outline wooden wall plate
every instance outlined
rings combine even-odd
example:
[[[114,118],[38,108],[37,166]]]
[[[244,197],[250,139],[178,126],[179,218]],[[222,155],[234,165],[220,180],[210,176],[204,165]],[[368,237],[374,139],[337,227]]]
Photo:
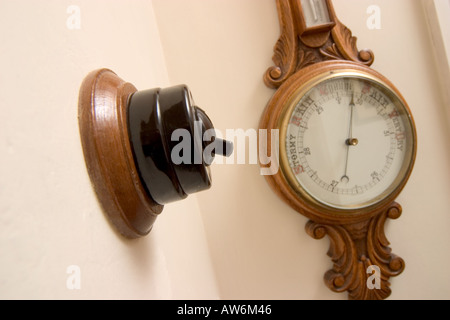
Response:
[[[122,80],[113,71],[106,69],[101,69],[92,72],[85,78],[80,89],[78,113],[81,139],[87,167],[93,187],[104,210],[109,219],[122,235],[129,238],[137,238],[147,235],[151,230],[154,222],[163,209],[163,206],[157,204],[149,197],[142,184],[134,161],[130,143],[127,122],[127,103],[130,95],[138,91],[133,85]]]

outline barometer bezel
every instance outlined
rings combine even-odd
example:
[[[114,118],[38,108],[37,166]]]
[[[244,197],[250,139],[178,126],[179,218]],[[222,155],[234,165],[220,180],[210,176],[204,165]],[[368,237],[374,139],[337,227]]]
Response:
[[[326,61],[300,70],[281,86],[269,103],[261,121],[261,129],[280,130],[279,150],[280,154],[280,169],[276,175],[266,177],[269,183],[280,197],[296,210],[311,219],[332,223],[341,223],[347,219],[351,221],[367,219],[392,204],[404,188],[410,176],[413,169],[417,152],[417,136],[415,123],[408,104],[399,91],[387,78],[372,69],[363,65],[348,61]],[[411,148],[410,159],[405,159],[405,166],[400,177],[396,179],[395,183],[381,198],[366,206],[351,208],[338,208],[327,205],[317,200],[302,188],[293,174],[288,162],[285,147],[287,126],[293,109],[302,96],[319,83],[335,77],[339,77],[344,75],[355,76],[375,82],[388,90],[403,105],[411,130]]]

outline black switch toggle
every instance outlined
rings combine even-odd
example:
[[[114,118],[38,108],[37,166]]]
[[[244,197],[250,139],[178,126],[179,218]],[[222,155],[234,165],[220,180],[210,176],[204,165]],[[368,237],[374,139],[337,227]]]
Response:
[[[140,178],[149,196],[157,203],[163,205],[184,199],[189,195],[209,189],[211,185],[211,175],[209,167],[212,163],[216,155],[229,157],[233,152],[233,143],[217,138],[212,122],[203,110],[194,105],[191,93],[187,86],[182,85],[164,89],[160,88],[137,92],[130,96],[128,107],[128,117],[129,137]]]

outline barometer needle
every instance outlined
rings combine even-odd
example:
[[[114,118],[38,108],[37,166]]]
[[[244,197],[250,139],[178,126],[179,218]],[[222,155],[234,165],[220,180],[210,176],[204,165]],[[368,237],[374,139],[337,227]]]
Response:
[[[341,183],[342,182],[348,183],[350,179],[349,178],[347,174],[348,172],[348,164],[349,160],[350,146],[355,146],[358,144],[358,140],[353,138],[353,126],[354,110],[355,106],[354,99],[354,94],[353,92],[351,101],[349,105],[350,107],[350,116],[349,131],[348,138],[346,141],[347,148],[346,159],[345,168],[345,172],[341,179]]]

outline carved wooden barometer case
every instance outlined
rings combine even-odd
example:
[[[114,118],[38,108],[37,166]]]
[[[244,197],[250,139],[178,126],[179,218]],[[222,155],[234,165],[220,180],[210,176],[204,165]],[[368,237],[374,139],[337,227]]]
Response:
[[[330,249],[328,253],[334,265],[324,276],[326,285],[335,292],[348,292],[349,299],[385,299],[391,294],[389,278],[401,274],[405,267],[403,259],[393,254],[384,231],[386,219],[398,219],[402,211],[401,207],[395,200],[407,182],[414,164],[417,146],[415,125],[406,101],[390,81],[370,67],[374,61],[374,54],[369,50],[358,51],[355,38],[349,29],[338,20],[330,0],[277,0],[277,4],[281,28],[281,35],[275,47],[274,66],[268,69],[264,78],[266,85],[277,90],[263,114],[260,127],[267,130],[279,130],[280,139],[279,144],[280,168],[277,174],[266,177],[269,183],[278,195],[294,209],[311,220],[306,225],[306,232],[317,240],[328,236],[330,240]],[[372,269],[379,278],[379,282],[368,285],[373,274]],[[268,140],[268,151],[273,148]]]

